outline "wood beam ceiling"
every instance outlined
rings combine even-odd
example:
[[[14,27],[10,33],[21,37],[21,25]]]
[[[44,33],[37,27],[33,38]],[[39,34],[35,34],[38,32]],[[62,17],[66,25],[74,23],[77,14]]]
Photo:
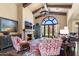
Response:
[[[67,15],[67,13],[59,12],[49,12],[50,16],[51,14],[54,15],[52,14],[57,15]],[[41,14],[35,17],[35,19],[37,19],[43,16],[45,16]]]
[[[55,7],[53,8],[57,7],[56,8],[58,7],[59,8],[72,8],[72,5],[51,5],[47,4],[47,7],[51,8]],[[42,8],[44,8],[44,6],[43,6],[39,8],[34,11],[33,10],[33,14],[34,14],[40,10]]]
[[[47,6],[53,8],[54,7],[58,8],[56,7],[61,8],[72,8],[72,5],[51,5],[47,4]]]
[[[41,7],[32,12],[33,14],[37,12],[42,8],[44,8],[44,6]]]
[[[35,19],[37,19],[43,16],[41,13],[40,15],[36,16]]]
[[[49,14],[53,14],[60,15],[67,15],[67,13],[61,12],[49,12]]]
[[[23,3],[23,6],[24,8],[30,5],[31,4],[33,3]]]

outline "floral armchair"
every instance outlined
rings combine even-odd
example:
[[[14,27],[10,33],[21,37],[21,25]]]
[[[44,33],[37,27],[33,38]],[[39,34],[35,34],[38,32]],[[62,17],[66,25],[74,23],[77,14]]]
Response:
[[[55,39],[50,38],[46,38],[39,44],[39,48],[41,56],[53,56],[61,54],[60,53],[60,51],[62,43],[62,39],[60,38],[53,38]]]
[[[21,51],[25,49],[30,49],[29,43],[27,41],[23,40],[17,36],[11,36],[11,38],[13,46],[17,52]]]

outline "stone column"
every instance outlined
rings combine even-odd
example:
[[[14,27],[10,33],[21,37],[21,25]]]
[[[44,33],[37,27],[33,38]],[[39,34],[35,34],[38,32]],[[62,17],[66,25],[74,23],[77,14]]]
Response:
[[[23,7],[21,3],[18,3],[17,6],[17,12],[18,24],[18,33],[22,34],[23,30],[22,28],[23,22],[23,17],[22,19],[23,15]]]

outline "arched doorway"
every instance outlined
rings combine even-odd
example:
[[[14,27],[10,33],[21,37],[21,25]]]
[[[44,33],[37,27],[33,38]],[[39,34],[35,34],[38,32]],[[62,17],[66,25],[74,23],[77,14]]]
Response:
[[[49,16],[45,17],[41,23],[43,27],[44,30],[42,32],[43,34],[41,35],[45,37],[46,36],[51,37],[49,36],[54,36],[54,25],[56,25],[58,23],[56,18],[55,18],[52,16]]]

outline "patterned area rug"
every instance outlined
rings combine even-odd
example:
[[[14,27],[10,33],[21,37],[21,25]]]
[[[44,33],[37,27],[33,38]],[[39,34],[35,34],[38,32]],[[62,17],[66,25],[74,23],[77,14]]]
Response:
[[[11,48],[7,48],[1,51],[0,52],[0,56],[21,56],[27,51],[22,51],[18,53],[16,51],[13,47],[9,47]]]

